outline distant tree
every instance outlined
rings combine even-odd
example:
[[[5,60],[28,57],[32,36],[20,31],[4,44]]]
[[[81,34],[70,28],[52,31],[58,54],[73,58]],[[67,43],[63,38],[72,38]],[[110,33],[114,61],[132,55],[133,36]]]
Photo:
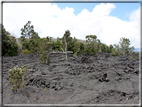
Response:
[[[137,56],[137,52],[134,52],[134,48],[135,49],[132,45],[132,47],[130,47],[129,51],[130,55],[130,59],[132,59],[132,60],[137,58],[136,54]]]
[[[74,47],[75,53],[74,54],[76,55],[81,53],[80,48],[80,43],[76,40],[78,39],[74,38]]]
[[[48,36],[46,37],[48,41],[52,41],[53,39],[53,37]]]
[[[84,51],[88,56],[92,51],[90,48],[85,48]]]
[[[52,52],[53,42],[51,41],[46,40],[48,39],[44,39],[44,41],[43,39],[41,43],[40,41],[39,47],[40,59],[39,57],[40,63],[44,63],[49,64],[50,60],[50,57],[49,57],[51,50]]]
[[[97,42],[95,47],[96,51],[100,51],[101,52],[102,51],[101,46],[101,42],[98,38],[97,41]]]
[[[121,37],[123,38],[120,38],[119,44],[115,45],[117,44],[114,44],[114,49],[112,49],[112,55],[115,56],[120,56],[122,53],[122,55],[126,55],[126,53],[130,53],[131,51],[131,49],[132,51],[134,47],[129,47],[130,43],[130,40],[127,38]]]
[[[75,47],[76,41],[77,41],[75,37],[74,38],[70,38],[68,45],[68,51],[72,51],[74,54],[76,52]]]
[[[33,35],[34,31],[34,26],[29,24],[31,24],[31,21],[28,21],[24,26],[24,28],[21,28],[21,35],[22,35],[26,38],[30,39]]]
[[[29,51],[29,42],[27,38],[24,37],[26,36],[21,36],[20,39],[20,41],[22,45],[22,49],[24,50],[28,49]]]
[[[113,47],[111,55],[114,56],[120,56],[120,49],[119,45],[115,44],[114,45],[114,49]]]
[[[84,38],[86,38],[86,42],[92,45],[92,49],[93,48],[97,49],[97,36],[95,35],[88,35]],[[99,40],[98,39],[98,41],[99,41]]]
[[[109,45],[109,51],[107,52],[112,53],[113,46],[111,45]]]
[[[31,38],[29,42],[30,51],[34,52],[34,54],[35,52],[37,56],[38,55],[38,51],[40,38],[38,34],[39,33],[34,32],[32,37]]]
[[[69,30],[65,31],[65,32],[62,39],[62,44],[63,44],[61,48],[66,54],[65,59],[67,60],[68,59],[67,56],[67,44],[69,40],[69,38],[71,34]]]
[[[120,49],[121,53],[125,55],[125,54],[129,52],[129,50],[130,40],[127,38],[122,38],[124,37],[120,38],[119,45],[120,43]]]
[[[4,26],[1,24],[1,29],[0,30],[2,37],[2,56],[14,56],[18,54],[18,46],[19,46],[16,42],[16,38],[9,33],[9,32],[5,30]]]
[[[88,35],[85,37],[86,39],[87,44],[86,44],[85,49],[86,50],[84,50],[86,54],[90,54],[92,51],[95,56],[96,54],[96,53],[99,49],[101,52],[100,41],[101,40],[97,39],[97,36],[95,35]],[[90,48],[88,49],[86,49],[86,48]]]
[[[54,41],[53,50],[56,50],[61,51],[60,45],[61,47],[62,45],[62,44],[58,38],[57,37],[57,41],[55,43]]]
[[[80,49],[82,53],[84,50],[84,45],[81,41],[80,44]]]

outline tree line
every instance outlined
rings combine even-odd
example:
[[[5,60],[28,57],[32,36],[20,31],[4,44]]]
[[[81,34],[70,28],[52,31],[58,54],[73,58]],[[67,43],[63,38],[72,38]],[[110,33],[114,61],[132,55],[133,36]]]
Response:
[[[88,55],[92,52],[95,56],[97,53],[101,53],[100,54],[104,52],[111,53],[112,56],[119,56],[128,54],[133,53],[134,47],[130,47],[130,40],[127,38],[123,38],[125,37],[120,38],[119,44],[107,45],[103,43],[98,39],[96,35],[86,35],[85,40],[86,38],[86,43],[84,43],[80,41],[76,38],[74,37],[73,39],[71,36],[71,32],[68,30],[66,30],[63,36],[64,37],[59,38],[59,36],[54,42],[52,37],[48,36],[45,38],[40,38],[39,34],[38,33],[34,31],[34,27],[35,26],[31,25],[31,21],[28,21],[21,30],[21,35],[22,35],[19,39],[22,45],[23,54],[30,53],[35,53],[39,58],[41,63],[48,63],[50,62],[50,58],[49,55],[51,51],[62,51],[66,53],[65,59],[67,59],[67,51],[71,51],[73,52],[75,56],[85,53]],[[2,56],[13,56],[18,55],[18,48],[19,46],[16,41],[16,38],[7,31],[5,29],[3,25],[1,25],[2,41]]]

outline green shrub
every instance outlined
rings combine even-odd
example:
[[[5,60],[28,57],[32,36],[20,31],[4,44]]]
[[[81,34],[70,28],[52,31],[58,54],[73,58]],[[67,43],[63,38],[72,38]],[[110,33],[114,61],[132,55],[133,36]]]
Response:
[[[40,43],[39,47],[40,45],[39,49],[39,53],[40,55],[39,56],[39,60],[41,64],[45,64],[43,63],[49,64],[51,62],[50,57],[50,55],[49,57],[51,50],[52,52],[53,43],[51,41],[44,40],[41,42]]]
[[[93,53],[95,56],[97,52],[94,48]]]
[[[11,69],[7,72],[9,72],[9,80],[11,85],[12,85],[11,89],[13,90],[11,91],[17,91],[17,89],[19,89],[25,87],[25,82],[27,79],[26,75],[27,71],[27,66],[29,65],[27,65],[23,66],[22,68],[20,68],[17,66],[12,69]]]
[[[114,48],[112,50],[111,56],[120,56],[120,52]]]
[[[24,54],[35,53],[31,51],[30,51],[27,49],[23,51],[23,55]]]
[[[136,59],[137,59],[136,54],[136,52],[130,52],[130,58],[131,60]]]
[[[84,52],[88,55],[90,55],[91,51],[91,49],[87,48],[85,48]]]
[[[14,56],[18,54],[18,44],[16,42],[16,38],[14,36],[10,36],[10,33],[8,32],[3,28],[2,33],[2,56]]]
[[[77,57],[77,52],[76,52],[72,55],[75,57]]]

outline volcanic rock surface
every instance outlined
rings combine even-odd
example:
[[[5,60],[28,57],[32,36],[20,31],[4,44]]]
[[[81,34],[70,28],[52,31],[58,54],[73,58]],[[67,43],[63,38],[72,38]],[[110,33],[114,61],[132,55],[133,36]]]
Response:
[[[2,72],[3,86],[3,104],[103,104],[139,104],[140,99],[139,96],[139,54],[137,54],[137,59],[133,60],[130,59],[129,56],[113,57],[108,53],[99,54],[95,55],[87,55],[83,54],[79,56],[75,57],[71,54],[68,54],[68,60],[64,59],[65,55],[61,53],[52,53],[50,55],[51,59],[51,63],[48,65],[44,64],[40,64],[39,59],[35,54],[22,54],[17,56],[11,57],[2,57],[2,68],[3,74]],[[9,84],[8,71],[10,69],[12,69],[17,65],[19,68],[25,65],[28,64],[28,80],[25,88],[21,89],[16,92],[12,92],[10,82]]]

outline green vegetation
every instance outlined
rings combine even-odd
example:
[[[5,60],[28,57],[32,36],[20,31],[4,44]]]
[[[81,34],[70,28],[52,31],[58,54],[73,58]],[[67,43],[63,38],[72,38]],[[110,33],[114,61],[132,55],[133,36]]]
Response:
[[[22,68],[20,68],[17,66],[12,69],[9,70],[8,73],[9,71],[9,76],[10,84],[12,85],[11,89],[13,90],[11,91],[16,91],[21,88],[24,88],[25,87],[25,83],[28,78],[26,77],[27,69],[27,65],[23,66]]]
[[[27,49],[23,51],[23,55],[24,54],[35,53],[31,51],[30,51]]]
[[[68,59],[67,56],[68,46],[69,44],[67,43],[71,40],[70,36],[71,34],[69,30],[65,31],[65,32],[62,38],[62,46],[60,48],[65,52],[66,52],[65,60],[66,59],[67,60]]]
[[[1,25],[1,27],[0,31],[2,34],[2,56],[14,56],[18,54],[18,48],[19,46],[16,42],[16,38],[13,36],[7,31],[5,29],[3,25]]]
[[[22,30],[21,35],[23,35],[23,37],[30,39],[32,36],[34,32],[33,27],[34,29],[34,26],[29,24],[31,24],[31,21],[28,21],[24,26],[24,28],[21,28],[21,32]]]
[[[40,43],[39,47],[40,45],[39,50],[40,56],[39,61],[40,59],[40,63],[44,63],[49,64],[50,62],[50,57],[49,57],[51,50],[52,52],[53,42],[51,40],[45,39],[41,42]]]
[[[60,47],[61,45],[62,47],[62,43],[59,41],[62,39],[59,38],[58,37],[56,42],[54,42],[52,50],[57,51],[62,51]]]
[[[120,38],[119,44],[114,44],[114,48],[112,48],[112,52],[111,55],[114,56],[118,56],[125,55],[129,53],[135,53],[133,52],[134,48],[135,47],[129,47],[130,43],[130,40],[127,38],[122,38],[124,37]]]
[[[134,51],[133,53],[134,47],[129,47],[130,45],[130,40],[127,38],[123,38],[125,37],[120,38],[119,44],[116,44],[108,46],[100,41],[97,37],[96,35],[86,35],[85,40],[86,38],[86,42],[79,41],[79,40],[74,37],[75,38],[70,37],[71,33],[69,30],[66,30],[62,38],[57,38],[57,40],[53,42],[53,38],[48,36],[45,38],[40,38],[40,37],[37,32],[34,31],[34,27],[35,26],[31,25],[31,21],[28,21],[21,30],[21,35],[22,35],[19,39],[21,42],[22,46],[23,54],[34,53],[38,56],[40,56],[40,63],[46,63],[50,62],[50,60],[49,55],[51,51],[62,51],[66,53],[65,58],[65,59],[69,59],[67,57],[67,51],[71,51],[74,53],[74,57],[75,56],[79,55],[84,52],[88,55],[92,52],[95,56],[97,53],[101,53],[100,54],[104,52],[111,53],[112,56],[119,56],[129,54],[131,54],[131,59],[134,59],[136,55]],[[16,38],[9,33],[9,32],[5,30],[3,26],[2,26],[1,30],[2,34],[2,55],[5,56],[12,56],[17,55],[18,51],[18,46],[19,46],[16,42]]]
[[[31,38],[29,42],[30,51],[34,52],[34,54],[35,52],[38,57],[39,42],[40,44],[39,40],[40,42],[40,38],[38,34],[38,33],[34,32],[32,37]]]

